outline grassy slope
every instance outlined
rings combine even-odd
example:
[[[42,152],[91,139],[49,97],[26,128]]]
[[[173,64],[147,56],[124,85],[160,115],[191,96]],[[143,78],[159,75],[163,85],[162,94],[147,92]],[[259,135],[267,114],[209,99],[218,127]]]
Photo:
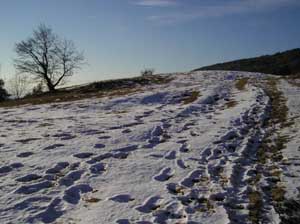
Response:
[[[170,81],[170,76],[151,75],[153,76],[147,76],[131,78],[102,81],[92,83],[87,85],[71,88],[64,88],[60,89],[53,93],[47,92],[38,95],[28,96],[24,98],[17,100],[8,100],[0,103],[0,107],[10,107],[28,104],[43,104],[47,103],[73,101],[88,98],[94,97],[117,96],[139,91],[140,87],[142,86],[154,84],[162,84]]]

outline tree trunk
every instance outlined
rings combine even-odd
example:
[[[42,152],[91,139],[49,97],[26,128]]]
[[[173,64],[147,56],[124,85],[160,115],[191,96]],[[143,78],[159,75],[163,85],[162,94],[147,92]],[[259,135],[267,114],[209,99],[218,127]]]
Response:
[[[56,91],[55,87],[51,82],[47,82],[47,85],[49,92],[55,92]]]

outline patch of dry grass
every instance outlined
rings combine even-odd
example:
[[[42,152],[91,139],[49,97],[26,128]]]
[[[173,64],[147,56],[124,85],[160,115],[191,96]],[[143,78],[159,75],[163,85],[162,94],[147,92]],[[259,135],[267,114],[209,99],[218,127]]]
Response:
[[[249,217],[252,223],[256,224],[260,223],[261,213],[261,209],[263,204],[262,199],[261,193],[258,191],[253,191],[248,194],[249,200],[249,207],[248,205],[249,213]]]
[[[192,103],[198,99],[201,95],[199,91],[192,91],[189,96],[183,99],[183,104],[188,104]]]
[[[273,201],[277,202],[281,202],[284,201],[285,197],[284,198],[285,193],[285,189],[284,186],[280,185],[276,185],[274,186],[276,187],[272,188],[271,193]]]
[[[249,78],[242,78],[238,80],[237,80],[235,84],[235,87],[240,91],[244,91],[246,87],[247,83],[248,85]]]
[[[231,100],[227,102],[226,101],[225,105],[227,109],[230,108],[231,108],[235,107],[238,103],[238,102],[234,100]]]
[[[85,198],[84,201],[88,203],[97,203],[102,200],[98,198],[90,197],[92,198]]]
[[[72,89],[68,88],[60,89],[52,93],[49,92],[34,96],[29,96],[22,99],[10,100],[5,101],[0,103],[0,107],[14,107],[28,104],[33,105],[46,104],[51,103],[70,102],[79,100],[84,99],[93,98],[112,97],[121,96],[135,92],[142,91],[141,86],[145,86],[153,84],[158,84],[156,85],[165,84],[169,82],[173,79],[168,76],[153,75],[153,76],[130,78],[126,79],[112,80],[97,82],[84,86],[77,87]]]
[[[280,178],[282,174],[281,170],[273,168],[283,159],[282,152],[288,140],[289,136],[283,136],[279,130],[291,124],[290,120],[288,123],[288,108],[283,94],[277,87],[278,80],[274,78],[266,79],[263,87],[270,100],[270,109],[268,118],[264,124],[264,128],[268,131],[261,144],[257,152],[258,167],[256,176],[249,184],[256,187],[258,190],[250,192],[248,196],[249,198],[249,208],[250,212],[249,217],[252,223],[260,223],[263,212],[263,204],[262,193],[264,194],[270,195],[270,198],[275,204],[276,211],[280,202],[284,201],[285,190],[280,183]],[[262,173],[269,176],[273,180],[267,188],[261,189],[259,185],[260,180],[262,177]],[[275,166],[268,166],[267,161],[271,161]]]

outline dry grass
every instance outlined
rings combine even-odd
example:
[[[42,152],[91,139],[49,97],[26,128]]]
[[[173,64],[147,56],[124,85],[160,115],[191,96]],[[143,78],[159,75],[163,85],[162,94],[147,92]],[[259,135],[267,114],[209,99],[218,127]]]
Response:
[[[234,107],[238,104],[237,101],[233,100],[226,102],[225,105],[227,109],[229,108],[233,108]]]
[[[248,194],[249,199],[249,207],[248,205],[249,213],[249,217],[252,223],[256,224],[260,223],[261,213],[261,209],[263,204],[262,200],[261,193],[257,191],[253,191]]]
[[[51,93],[44,93],[39,95],[33,96],[29,96],[22,99],[5,101],[0,103],[0,107],[14,107],[28,104],[33,105],[46,104],[51,103],[70,102],[79,100],[84,99],[93,98],[112,97],[121,96],[141,91],[141,86],[145,86],[153,84],[164,84],[170,82],[172,78],[165,76],[158,76],[154,75],[152,76],[131,78],[127,79],[111,80],[92,83],[88,85],[84,86],[77,87],[72,89],[60,89],[55,92]]]
[[[290,84],[293,86],[298,87],[300,87],[300,73],[296,73],[298,74],[291,75],[285,78],[289,83]]]
[[[199,91],[192,91],[188,97],[183,99],[183,104],[188,104],[192,103],[198,99],[201,95]]]
[[[260,223],[263,212],[263,208],[262,191],[264,194],[270,195],[270,199],[275,203],[275,209],[279,202],[284,200],[285,189],[280,184],[280,178],[282,174],[281,170],[275,169],[273,168],[283,159],[282,154],[282,149],[284,149],[287,141],[288,141],[288,136],[282,136],[278,130],[292,124],[288,120],[288,108],[286,105],[286,100],[283,95],[283,94],[277,87],[278,79],[270,78],[264,84],[264,90],[270,99],[271,109],[269,112],[269,116],[264,124],[264,128],[269,131],[263,140],[260,147],[257,152],[258,166],[262,168],[258,169],[256,176],[249,184],[256,187],[257,190],[249,193],[249,208],[250,212],[249,216],[253,224],[254,223]],[[270,183],[269,187],[261,191],[259,184],[260,180],[262,177],[262,172],[268,173],[268,176],[274,179],[274,182]],[[266,167],[267,161],[271,161],[275,165],[272,167],[268,166]]]
[[[242,78],[238,80],[237,80],[235,84],[235,87],[240,91],[244,91],[246,88],[247,83],[248,85],[249,78]]]
[[[277,202],[281,202],[284,201],[285,197],[284,198],[285,192],[285,188],[281,185],[275,185],[275,186],[271,191],[271,193],[273,201]]]
[[[90,197],[92,198],[85,198],[84,201],[88,203],[97,203],[102,200],[98,198]]]

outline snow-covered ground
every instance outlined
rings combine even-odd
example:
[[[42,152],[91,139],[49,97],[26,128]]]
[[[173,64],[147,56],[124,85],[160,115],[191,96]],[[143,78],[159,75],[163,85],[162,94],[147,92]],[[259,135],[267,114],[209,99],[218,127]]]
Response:
[[[0,223],[112,223],[122,224],[135,223],[143,224],[154,223],[249,223],[248,194],[251,187],[246,184],[254,177],[256,161],[253,157],[265,133],[263,125],[270,100],[261,88],[248,84],[244,90],[236,89],[235,84],[237,79],[250,76],[259,80],[263,75],[237,72],[195,72],[195,73],[173,75],[174,80],[167,84],[147,86],[140,92],[115,98],[88,99],[80,101],[4,109],[0,109],[0,207]],[[292,96],[289,103],[296,110],[289,112],[299,114],[299,89],[291,90],[286,87],[286,92]],[[286,152],[287,156],[292,151],[292,158],[298,158],[299,137],[294,139],[289,148],[295,149]],[[193,103],[188,100],[194,95],[199,96]],[[299,136],[299,128],[294,132]],[[292,194],[297,189],[290,189]]]
[[[300,85],[294,85],[286,81],[282,81],[280,87],[281,85],[281,90],[287,100],[287,105],[289,109],[288,117],[293,123],[293,125],[285,128],[282,132],[282,134],[287,136],[289,139],[285,149],[283,151],[283,157],[284,157],[282,166],[283,174],[283,180],[286,192],[286,197],[289,199],[295,199],[299,198],[300,184],[300,98]]]

